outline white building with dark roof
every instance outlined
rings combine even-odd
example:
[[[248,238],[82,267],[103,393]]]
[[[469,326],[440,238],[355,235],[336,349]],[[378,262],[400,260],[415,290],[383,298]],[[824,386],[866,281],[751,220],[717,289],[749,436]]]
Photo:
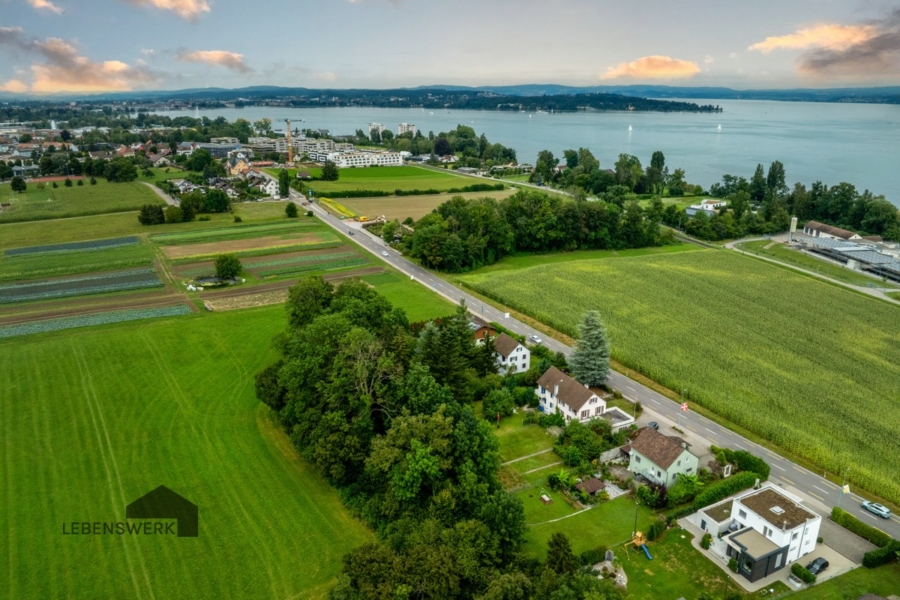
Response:
[[[526,372],[530,366],[530,350],[524,345],[505,333],[501,333],[493,339],[497,367],[500,374],[514,374]]]
[[[586,422],[593,418],[602,417],[606,409],[606,402],[584,385],[564,373],[556,367],[550,367],[537,382],[536,394],[539,398],[539,410],[549,414],[560,412],[567,422],[574,419]]]

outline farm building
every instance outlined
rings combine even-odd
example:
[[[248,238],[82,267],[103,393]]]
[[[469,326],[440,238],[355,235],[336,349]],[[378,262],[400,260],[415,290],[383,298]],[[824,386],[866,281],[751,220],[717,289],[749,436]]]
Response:
[[[804,234],[813,237],[829,238],[847,240],[856,240],[863,239],[859,235],[848,230],[813,221],[809,221],[804,226]]]

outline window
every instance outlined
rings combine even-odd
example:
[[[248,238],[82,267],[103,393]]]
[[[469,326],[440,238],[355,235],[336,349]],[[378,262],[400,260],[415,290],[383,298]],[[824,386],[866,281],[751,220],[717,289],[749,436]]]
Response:
[[[773,530],[771,529],[766,526],[764,526],[764,535],[767,537],[771,538]]]
[[[657,477],[662,477],[662,475],[661,471],[657,470]]]
[[[542,385],[540,388],[540,393],[543,394],[545,393],[545,389]]]
[[[794,532],[791,539],[793,540],[797,539],[797,538],[799,534],[798,532]]]
[[[681,466],[682,461],[680,460],[678,460],[677,465],[680,466]]]
[[[775,568],[777,569],[781,567],[783,563],[784,558],[784,554],[780,554],[776,557]]]
[[[636,455],[634,455],[634,459],[636,463],[640,463],[641,461],[641,457]]]
[[[686,473],[690,473],[693,469],[692,467],[686,469]]]
[[[747,516],[747,514],[745,510],[739,509],[738,513],[740,518],[746,518]]]
[[[590,411],[588,410],[585,410],[581,411],[581,417],[584,418],[585,418],[589,417]]]

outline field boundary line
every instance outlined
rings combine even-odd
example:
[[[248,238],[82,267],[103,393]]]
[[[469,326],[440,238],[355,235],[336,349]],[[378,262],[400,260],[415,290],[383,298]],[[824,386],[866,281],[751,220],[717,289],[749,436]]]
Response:
[[[538,452],[527,455],[514,459],[501,463],[501,466],[505,466],[517,462],[530,458],[551,452],[553,451],[553,448],[549,448]]]

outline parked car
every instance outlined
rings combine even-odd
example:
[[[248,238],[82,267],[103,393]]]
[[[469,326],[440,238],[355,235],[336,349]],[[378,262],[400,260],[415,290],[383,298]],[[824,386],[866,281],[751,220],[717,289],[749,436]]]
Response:
[[[828,569],[829,564],[827,560],[822,557],[818,557],[812,561],[806,566],[806,570],[814,575],[818,575]]]
[[[542,339],[537,335],[531,335],[530,338],[531,341],[537,344],[538,344],[542,343]]]
[[[891,511],[886,507],[878,503],[873,503],[869,501],[864,501],[860,504],[862,508],[876,515],[885,519],[889,519],[892,515]]]
[[[659,426],[658,422],[652,421],[650,422],[649,422],[647,426],[655,430],[659,430]]]

